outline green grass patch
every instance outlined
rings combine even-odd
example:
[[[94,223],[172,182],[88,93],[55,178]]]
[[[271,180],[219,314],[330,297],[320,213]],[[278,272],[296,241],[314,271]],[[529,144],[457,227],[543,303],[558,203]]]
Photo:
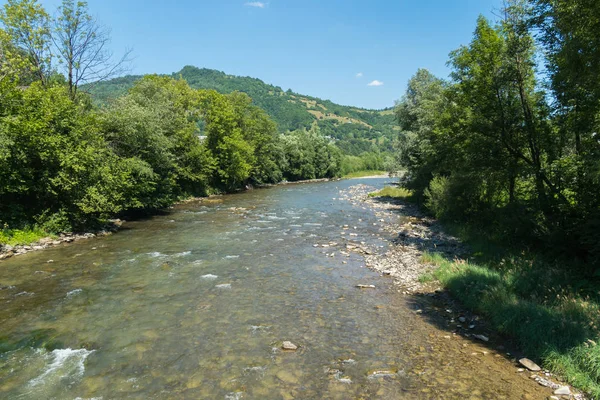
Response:
[[[446,289],[466,307],[484,316],[496,330],[515,339],[528,357],[538,360],[547,368],[565,377],[572,385],[588,392],[595,398],[600,397],[600,344],[600,301],[599,282],[580,275],[560,262],[545,260],[538,255],[524,254],[499,256],[495,251],[489,261],[449,260],[437,254],[423,254],[423,261],[436,265],[434,275]],[[480,251],[479,260],[485,259]]]
[[[432,282],[436,280],[434,275],[431,273],[426,273],[419,276],[418,281],[423,284],[426,283]]]
[[[409,190],[402,187],[396,187],[386,186],[385,188],[377,192],[370,193],[368,197],[374,198],[379,197],[399,199],[406,200],[411,200],[413,196],[413,192]]]
[[[11,246],[20,245],[27,245],[38,241],[43,238],[48,237],[53,237],[53,235],[38,227],[28,227],[23,229],[13,229],[5,228],[0,231],[0,244],[6,244]]]
[[[358,171],[354,172],[344,175],[344,179],[359,178],[373,176],[384,176],[388,174],[388,172],[379,170],[364,170],[362,171]]]

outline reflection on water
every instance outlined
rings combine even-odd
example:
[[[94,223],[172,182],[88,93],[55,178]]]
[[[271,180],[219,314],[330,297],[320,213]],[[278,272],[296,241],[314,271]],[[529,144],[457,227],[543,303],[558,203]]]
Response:
[[[471,395],[493,398],[509,398],[488,385],[492,378],[472,379],[471,372],[439,367],[445,356],[423,347],[428,326],[417,319],[387,280],[364,268],[360,256],[345,257],[333,247],[324,250],[313,245],[333,241],[344,244],[339,232],[345,223],[356,227],[354,240],[386,246],[376,235],[375,216],[361,208],[335,200],[339,190],[357,182],[349,181],[277,187],[224,197],[222,202],[192,203],[176,207],[169,215],[131,223],[119,234],[16,257],[0,265],[0,397],[21,399],[166,398],[218,399],[425,398],[435,397],[456,398]],[[280,351],[282,341],[290,341],[300,346],[297,352]],[[374,284],[377,290],[357,290],[356,284]],[[387,181],[379,178],[368,182],[380,188]]]

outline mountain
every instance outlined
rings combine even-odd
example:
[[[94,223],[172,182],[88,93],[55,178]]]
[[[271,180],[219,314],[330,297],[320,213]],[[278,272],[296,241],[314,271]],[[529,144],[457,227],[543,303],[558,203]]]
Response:
[[[296,93],[266,83],[259,79],[229,75],[220,71],[186,66],[181,71],[171,74],[175,78],[185,79],[194,89],[212,89],[225,94],[237,91],[247,93],[256,105],[264,109],[278,125],[280,131],[283,132],[310,127],[316,120],[323,135],[337,139],[338,146],[348,154],[357,155],[376,148],[382,151],[392,150],[392,143],[398,133],[398,129],[392,109],[378,110],[371,110],[354,107],[338,105],[330,101]],[[125,93],[142,76],[126,76],[81,88],[89,92],[96,103],[103,104]]]

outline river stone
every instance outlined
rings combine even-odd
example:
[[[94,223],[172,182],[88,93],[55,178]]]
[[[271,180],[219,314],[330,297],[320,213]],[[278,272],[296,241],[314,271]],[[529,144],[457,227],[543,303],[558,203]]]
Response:
[[[488,343],[489,339],[487,336],[479,334],[480,335],[474,335],[475,338],[481,340]]]
[[[373,285],[366,285],[361,284],[357,285],[357,288],[364,289],[375,289],[375,286]]]
[[[568,386],[562,386],[560,387],[554,391],[554,394],[557,395],[569,395],[571,394],[570,389]]]
[[[519,360],[519,363],[529,370],[534,372],[541,371],[541,368],[535,363],[529,359],[527,358],[523,358]]]
[[[284,341],[282,345],[282,349],[287,350],[289,350],[294,351],[298,349],[298,346],[289,341]]]

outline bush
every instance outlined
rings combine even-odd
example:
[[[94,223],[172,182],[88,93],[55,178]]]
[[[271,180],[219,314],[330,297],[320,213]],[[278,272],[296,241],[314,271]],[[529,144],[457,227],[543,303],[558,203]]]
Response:
[[[438,219],[448,215],[450,211],[450,205],[453,200],[451,197],[449,180],[447,177],[437,176],[431,180],[429,187],[425,191],[425,205]]]
[[[55,213],[49,213],[47,212],[43,214],[38,218],[38,222],[42,229],[48,232],[57,233],[68,232],[72,232],[72,227],[70,219],[68,213],[62,209]]]

